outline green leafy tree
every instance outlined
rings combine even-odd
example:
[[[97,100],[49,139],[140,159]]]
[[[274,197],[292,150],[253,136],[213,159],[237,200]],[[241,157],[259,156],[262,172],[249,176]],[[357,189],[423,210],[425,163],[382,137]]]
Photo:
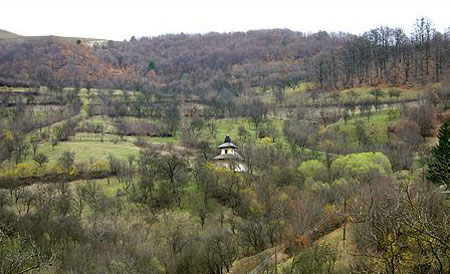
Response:
[[[58,159],[58,165],[61,169],[62,173],[62,178],[61,182],[60,189],[62,195],[61,200],[62,205],[65,209],[61,208],[64,212],[68,210],[69,204],[69,199],[67,196],[68,188],[67,183],[71,177],[75,176],[76,170],[74,167],[75,159],[75,152],[66,149]],[[65,206],[62,204],[66,204]]]
[[[41,153],[39,153],[33,156],[33,160],[35,161],[37,165],[41,170],[45,169],[45,165],[49,162],[49,160],[47,156]]]
[[[13,157],[15,161],[16,164],[20,163],[26,160],[30,146],[29,144],[25,142],[23,137],[19,136],[18,136],[14,138],[13,155]]]
[[[168,155],[164,155],[158,159],[158,170],[161,178],[166,181],[171,192],[175,197],[178,203],[178,205],[181,209],[181,195],[182,187],[187,181],[188,163],[184,157],[172,152]]]
[[[376,112],[378,112],[378,110],[380,107],[381,101],[379,100],[385,96],[385,93],[380,89],[374,89],[370,91],[370,94],[375,97],[375,101],[374,103]]]
[[[166,126],[166,130],[174,137],[179,127],[181,120],[181,116],[179,107],[176,103],[172,103],[168,108],[166,113],[163,117],[163,122]]]
[[[323,163],[318,160],[310,160],[304,162],[300,165],[298,169],[301,174],[305,179],[309,178],[314,180],[315,181],[325,181],[327,178],[327,174],[328,172],[326,167]]]
[[[253,123],[254,123],[256,133],[260,132],[259,131],[259,128],[261,124],[264,120],[266,111],[266,107],[262,101],[258,99],[254,99],[247,107],[248,115]],[[258,134],[255,135],[258,136]]]
[[[32,148],[33,152],[33,156],[35,156],[38,148],[42,140],[41,139],[39,135],[35,134],[31,136],[30,140],[30,144]]]
[[[380,152],[369,152],[365,153],[350,154],[345,156],[340,156],[333,162],[331,166],[331,170],[335,178],[339,178],[354,179],[360,182],[370,182],[373,176],[380,175],[384,176],[388,175],[392,173],[392,168],[388,158]]]
[[[396,89],[390,89],[388,92],[388,94],[391,100],[392,100],[393,97],[396,97],[397,101],[398,101],[401,94],[401,91]]]
[[[441,127],[438,134],[439,142],[431,151],[431,156],[428,162],[428,173],[427,178],[434,183],[445,186],[447,190],[450,189],[450,132],[449,123],[445,122]]]
[[[360,119],[357,119],[353,122],[355,123],[356,135],[358,142],[359,145],[367,146],[371,144],[371,140],[366,127],[365,123]]]
[[[62,153],[62,154],[58,159],[58,164],[61,168],[62,170],[65,174],[69,174],[74,164],[75,158],[75,152],[68,150],[67,150]]]

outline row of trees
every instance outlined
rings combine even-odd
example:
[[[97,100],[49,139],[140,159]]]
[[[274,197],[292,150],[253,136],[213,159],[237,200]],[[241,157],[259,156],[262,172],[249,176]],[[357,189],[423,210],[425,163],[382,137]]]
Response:
[[[74,130],[78,123],[77,119],[70,120],[70,118],[77,115],[82,105],[77,97],[61,106],[29,106],[21,101],[13,107],[8,107],[2,106],[0,110],[0,162],[13,159],[17,163],[24,161],[27,156],[29,151],[33,151],[34,156],[40,143],[45,141],[52,140],[55,145],[59,141],[64,141],[74,134]],[[49,126],[61,121],[64,121],[61,125],[54,127],[51,132]],[[31,137],[27,140],[27,134],[34,132]]]
[[[350,36],[337,48],[317,54],[312,60],[315,76],[314,78],[321,88],[332,89],[343,87],[350,87],[356,84],[369,84],[374,85],[380,83],[398,84],[439,82],[448,71],[449,61],[449,50],[450,34],[448,30],[442,33],[433,28],[433,24],[427,17],[416,20],[413,33],[408,36],[402,29],[385,27],[380,27],[369,31],[360,36]]]

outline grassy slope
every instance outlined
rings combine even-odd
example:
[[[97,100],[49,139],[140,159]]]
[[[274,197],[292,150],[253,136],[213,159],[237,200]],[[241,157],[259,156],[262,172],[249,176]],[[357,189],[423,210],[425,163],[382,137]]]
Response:
[[[235,262],[234,263],[231,269],[230,273],[233,274],[249,273],[252,271],[266,259],[274,253],[273,248],[270,248],[262,252],[252,256],[243,258]]]
[[[91,133],[77,133],[74,139],[66,142],[61,142],[53,149],[49,142],[42,145],[37,152],[47,154],[51,163],[56,162],[62,152],[69,149],[76,153],[77,162],[87,162],[94,160],[103,159],[109,155],[113,155],[119,157],[125,157],[132,154],[138,154],[139,148],[131,143],[136,140],[137,136],[128,136],[124,137],[124,142],[120,140],[119,136],[114,134],[115,130],[112,124],[111,118],[98,116],[92,117],[87,117],[87,111],[90,100],[86,90],[82,88],[79,95],[82,102],[82,109],[78,116],[88,121],[106,125],[106,131],[104,135]],[[246,119],[238,118],[227,118],[217,120],[217,133],[215,138],[211,138],[206,132],[200,138],[206,137],[214,145],[221,143],[227,133],[231,136],[233,141],[239,144],[238,139],[238,130],[240,126],[246,127],[251,136],[250,138],[262,142],[256,138],[254,125]],[[395,123],[398,118],[390,120],[386,110],[382,110],[377,114],[373,115],[368,123],[366,118],[362,117],[361,119],[366,122],[367,130],[369,134],[376,143],[385,143],[387,139],[386,125]],[[339,133],[350,136],[350,145],[357,145],[357,141],[355,135],[355,126],[354,119],[351,119],[345,124],[342,119],[340,121],[327,127],[326,131],[334,128],[338,128]],[[156,144],[178,143],[181,141],[179,134],[175,137],[166,138],[164,137],[141,137],[148,142]],[[268,117],[281,135],[282,133],[282,126],[283,120],[276,117]],[[288,94],[294,93],[301,94],[306,88],[306,84],[298,86],[296,90],[291,89]],[[280,137],[275,140],[282,144],[282,147],[287,150],[289,148],[284,137]],[[369,88],[356,88],[355,90],[362,96],[370,90]],[[401,96],[405,93],[417,94],[418,91],[404,89]],[[33,162],[31,155],[27,158],[27,162]]]
[[[35,36],[23,36],[4,30],[0,29],[0,40],[4,39],[8,39],[18,41],[29,40],[38,39],[42,39],[50,37],[56,37],[60,39],[72,40],[74,41],[79,39],[87,43],[93,43],[95,42],[104,43],[108,41],[104,39],[91,38],[77,37],[65,37],[49,35]]]
[[[0,39],[6,39],[19,38],[23,36],[21,36],[11,32],[9,32],[5,30],[0,29]]]
[[[324,236],[317,241],[317,244],[325,245],[329,245],[336,253],[336,261],[335,263],[336,271],[346,273],[349,269],[350,265],[353,260],[353,256],[350,254],[355,254],[356,248],[352,236],[350,227],[347,231],[347,240],[344,242],[342,239],[343,232],[343,228],[341,227]]]
[[[127,138],[123,141],[118,141],[120,140],[119,136],[112,134],[105,134],[103,137],[101,134],[85,133],[77,133],[74,138],[68,141],[58,143],[53,149],[49,141],[40,145],[37,152],[44,154],[49,158],[49,163],[56,163],[58,159],[64,151],[69,150],[75,152],[76,156],[75,159],[77,163],[88,163],[92,161],[103,159],[111,155],[121,158],[125,158],[130,155],[137,155],[140,149],[131,142],[135,140],[135,138]],[[87,111],[90,103],[86,89],[81,89],[79,95],[82,104],[80,113],[76,116],[85,119],[87,118]],[[26,162],[33,163],[31,152],[30,152],[27,158]],[[106,122],[100,116],[95,121],[99,123]],[[52,125],[51,128],[62,123],[61,121]]]
[[[400,92],[399,100],[417,99],[417,97],[421,95],[422,91],[418,89],[403,87],[379,86],[381,87],[376,87],[384,92],[385,96],[380,101],[397,100],[397,97],[390,98],[388,94],[390,89],[396,90]],[[340,100],[343,101],[347,100],[348,93],[352,90],[359,96],[356,100],[358,101],[362,101],[366,99],[372,99],[374,98],[370,93],[371,90],[375,89],[375,87],[367,86],[358,87],[339,91],[340,95]]]
[[[353,254],[355,254],[356,249],[353,238],[351,232],[351,227],[347,231],[347,240],[342,242],[343,228],[341,227],[325,235],[319,239],[313,244],[318,245],[326,245],[330,247],[335,253],[336,257],[335,266],[335,273],[349,273],[350,267],[353,260]],[[292,262],[292,258],[290,258],[283,263],[278,264],[278,272],[281,273],[283,269],[290,269]]]
[[[248,123],[247,119],[237,118],[226,118],[217,120],[217,134],[215,140],[213,140],[213,142],[219,144],[223,142],[226,135],[227,134],[229,134],[232,139],[233,142],[237,141],[239,127],[241,126],[245,127],[252,137],[256,136],[255,135],[255,131],[253,126],[249,123]]]
[[[381,110],[377,113],[373,112],[373,114],[368,121],[368,119],[357,114],[355,117],[350,119],[345,124],[343,119],[333,124],[328,126],[326,130],[332,130],[337,128],[338,132],[342,135],[348,136],[349,140],[349,144],[354,147],[358,147],[358,142],[356,134],[356,128],[355,121],[359,119],[364,122],[366,129],[367,133],[372,141],[376,144],[385,144],[388,140],[388,136],[387,127],[393,125],[398,122],[401,118],[397,110],[396,116],[391,119],[389,116],[387,108],[386,110]]]
[[[119,190],[123,188],[122,187],[114,178],[109,178],[111,179],[104,178],[106,179],[100,179],[90,180],[93,182],[98,186],[99,190],[106,194],[108,197],[112,197],[116,195]],[[78,180],[71,182],[70,187],[75,188],[82,185],[86,183],[86,180]]]
[[[72,151],[76,153],[76,163],[85,162],[89,162],[92,160],[104,159],[110,155],[123,158],[127,157],[129,155],[138,155],[139,148],[128,142],[119,142],[116,144],[109,142],[74,140],[63,142],[52,148],[49,142],[39,147],[38,152],[47,155],[50,163],[55,163],[62,153],[67,150]],[[32,161],[30,156],[27,161]]]
[[[350,91],[354,91],[357,95],[356,101],[359,102],[366,100],[373,100],[374,98],[370,93],[371,90],[378,88],[384,92],[385,96],[379,99],[383,102],[393,100],[412,100],[416,99],[424,92],[420,89],[407,87],[395,87],[386,85],[377,87],[367,86],[357,87],[338,91],[339,95],[339,101],[342,102],[348,101],[349,99],[348,95]],[[314,101],[303,93],[309,88],[307,87],[312,88],[314,84],[306,82],[308,83],[302,83],[293,89],[294,88],[285,88],[285,103],[288,104],[298,103],[298,102],[302,101],[307,104],[312,104]],[[328,94],[325,98],[320,98],[316,100],[316,103],[321,102],[319,101],[332,103],[334,99],[329,96],[332,94]],[[399,98],[394,97],[392,98],[389,97],[388,93],[390,89],[400,91],[400,95]],[[266,95],[266,101],[273,100],[269,91]]]

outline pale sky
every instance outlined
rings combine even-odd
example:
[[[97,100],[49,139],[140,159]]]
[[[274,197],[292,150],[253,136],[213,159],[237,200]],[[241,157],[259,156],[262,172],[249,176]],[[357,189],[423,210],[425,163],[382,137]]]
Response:
[[[196,33],[242,31],[254,29],[283,28],[306,32],[314,32],[319,30],[332,31],[342,31],[358,34],[379,26],[401,27],[409,34],[415,19],[425,16],[432,20],[436,29],[441,31],[450,26],[450,0],[444,0],[277,0],[270,1],[264,0],[134,0],[0,0],[0,28],[22,35],[50,35],[99,38],[118,40],[128,39],[132,36],[155,36],[168,33]]]

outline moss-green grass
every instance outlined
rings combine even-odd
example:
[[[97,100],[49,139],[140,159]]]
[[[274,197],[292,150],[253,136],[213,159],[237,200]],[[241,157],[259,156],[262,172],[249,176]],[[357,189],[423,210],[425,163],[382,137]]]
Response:
[[[36,90],[31,89],[33,88],[25,87],[16,87],[0,86],[0,93],[2,92],[6,92],[23,93],[36,92]]]
[[[77,163],[84,163],[106,158],[110,155],[120,158],[125,158],[130,155],[138,155],[140,148],[132,143],[139,137],[133,136],[126,136],[121,139],[118,135],[112,134],[102,134],[79,132],[71,140],[57,143],[59,144],[52,149],[51,143],[47,142],[40,145],[37,151],[37,153],[45,154],[49,159],[49,163],[55,163],[64,151],[69,150],[76,153],[75,159]],[[144,136],[139,138],[141,138],[151,144],[165,144],[177,142],[176,137],[150,137]],[[28,163],[33,163],[32,154],[30,151],[26,161]]]
[[[295,85],[297,86],[291,87],[285,87],[284,90],[284,102],[289,104],[290,103],[294,103],[300,100],[304,93],[308,88],[312,88],[315,84],[311,82],[302,82]],[[261,87],[256,87],[253,91],[263,102],[269,104],[274,102],[274,96],[272,87],[266,87],[268,88],[264,89]]]
[[[88,93],[86,89],[81,89],[78,94],[81,101],[81,108],[80,113],[79,115],[83,116],[81,117],[86,117],[88,113],[89,105],[90,101],[89,100]]]
[[[226,118],[217,120],[217,134],[215,139],[215,143],[222,143],[226,135],[229,134],[233,142],[237,141],[239,134],[239,129],[242,125],[248,132],[250,138],[257,139],[256,133],[256,129],[254,123],[250,119],[246,118]],[[282,135],[283,119],[278,117],[268,117],[264,123],[272,123],[276,130],[280,136]],[[276,138],[276,141],[285,143],[284,137]],[[260,126],[260,131],[264,125],[263,122]],[[269,137],[274,137],[273,135]]]
[[[423,89],[419,88],[401,87],[385,85],[376,87],[368,86],[364,86],[341,90],[336,93],[338,93],[337,102],[345,102],[350,100],[348,95],[352,90],[356,95],[355,99],[356,103],[368,100],[375,100],[374,96],[369,93],[374,89],[379,89],[384,92],[384,96],[379,99],[382,102],[401,100],[415,100],[420,98],[423,93]],[[289,88],[285,88],[285,103],[292,104],[301,101],[307,104],[320,103],[318,102],[327,103],[333,103],[336,99],[331,97],[333,93],[329,92],[321,93],[314,102],[310,95],[304,93],[308,87],[312,88],[315,84],[306,82],[299,84],[295,89]],[[400,92],[399,97],[389,97],[389,90],[396,90]]]
[[[94,183],[98,186],[100,191],[104,192],[107,196],[112,197],[116,195],[117,193],[122,187],[117,181],[115,178],[111,177],[109,178],[97,179],[89,180]],[[86,184],[87,180],[78,180],[71,182],[70,185],[73,189],[81,185]]]
[[[348,273],[350,266],[354,259],[354,257],[350,254],[355,254],[356,248],[352,232],[351,226],[347,226],[347,233],[346,241],[342,241],[343,233],[343,227],[339,228],[324,236],[317,241],[316,244],[329,245],[336,254],[335,269],[336,273]]]
[[[339,228],[325,235],[316,241],[313,245],[325,245],[329,246],[336,256],[336,260],[334,266],[334,273],[348,273],[350,269],[350,266],[354,259],[352,254],[356,254],[356,248],[353,237],[351,233],[352,232],[351,227],[347,227],[347,235],[345,243],[342,239],[343,233],[343,228]],[[292,257],[277,265],[278,273],[285,273],[282,269],[290,269],[292,262],[293,258]]]
[[[389,90],[396,90],[400,92],[399,100],[404,100],[417,99],[421,95],[423,91],[419,89],[413,88],[399,87],[385,86],[377,87],[365,86],[361,86],[363,87],[358,87],[339,91],[340,96],[339,100],[342,102],[349,101],[348,95],[350,91],[354,91],[357,96],[356,101],[359,102],[366,100],[373,100],[374,96],[369,93],[374,89],[379,89],[385,93],[384,97],[380,98],[380,101],[397,100],[397,97],[389,98]]]
[[[239,127],[243,126],[249,133],[253,138],[255,135],[255,130],[253,124],[248,121],[247,119],[241,118],[223,118],[225,119],[220,119],[216,120],[217,124],[217,132],[215,140],[214,139],[215,143],[222,143],[225,137],[228,133],[232,139],[237,140],[238,137]]]
[[[294,88],[290,87],[286,87],[285,90],[285,102],[288,104],[292,104],[297,102],[301,100],[302,96],[304,96],[304,92],[309,88],[312,88],[315,84],[311,82],[302,82],[304,83],[300,83],[296,86]]]
[[[70,140],[72,141],[60,142],[56,147],[52,148],[50,143],[46,143],[40,146],[37,152],[45,154],[49,159],[49,163],[55,163],[65,150],[69,150],[75,152],[75,162],[78,163],[87,162],[94,160],[104,159],[111,155],[121,158],[125,158],[130,155],[137,155],[139,151],[139,148],[130,142],[119,142],[115,144],[111,142],[88,141]],[[27,159],[28,162],[32,162],[31,154]]]
[[[79,123],[91,123],[95,125],[102,125],[104,129],[104,133],[114,134],[116,130],[112,123],[112,119],[108,117],[104,116],[105,117],[99,116],[93,116],[85,119],[81,122]]]
[[[107,133],[103,134],[99,133],[77,132],[73,140],[77,141],[96,142],[110,142],[117,143],[122,142],[126,142],[133,143],[139,138],[151,144],[166,144],[178,142],[178,137],[160,137],[138,136],[124,136],[121,138],[118,134]]]
[[[358,114],[351,118],[345,123],[343,119],[340,120],[336,123],[328,126],[326,130],[331,130],[337,127],[338,131],[341,136],[347,136],[349,139],[349,143],[353,146],[358,146],[358,141],[356,131],[356,125],[355,120],[360,119],[365,125],[367,134],[368,134],[372,142],[376,144],[384,144],[388,142],[388,132],[387,130],[388,126],[393,125],[398,122],[401,118],[398,112],[395,117],[390,118],[388,113],[389,109],[384,109],[372,114],[369,120],[365,117],[363,117]]]

